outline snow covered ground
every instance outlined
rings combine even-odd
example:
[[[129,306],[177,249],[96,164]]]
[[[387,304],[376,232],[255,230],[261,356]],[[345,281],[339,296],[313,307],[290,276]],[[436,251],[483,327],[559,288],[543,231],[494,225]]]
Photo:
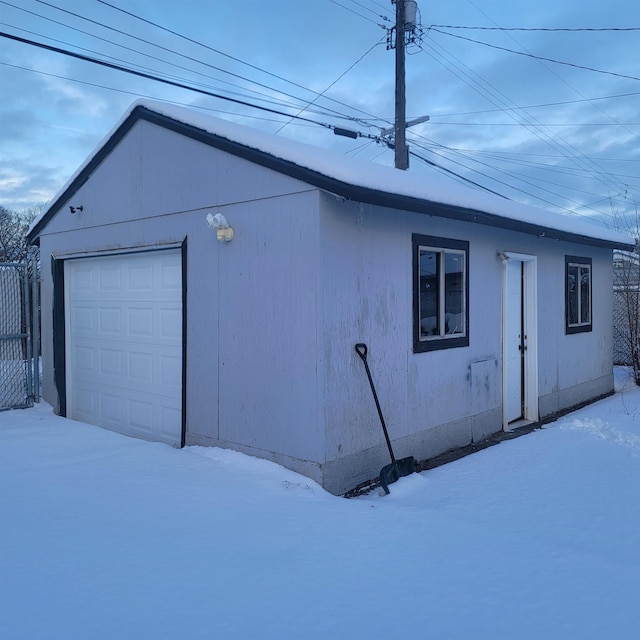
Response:
[[[54,416],[49,406],[0,413],[0,633],[2,640],[27,639],[313,639],[484,638],[499,639],[640,639],[640,393],[621,368],[617,373],[619,393],[519,439],[506,442],[440,468],[399,480],[386,498],[375,494],[352,500],[331,496],[310,480],[270,463],[225,450],[197,447],[177,450],[165,445],[136,440]]]

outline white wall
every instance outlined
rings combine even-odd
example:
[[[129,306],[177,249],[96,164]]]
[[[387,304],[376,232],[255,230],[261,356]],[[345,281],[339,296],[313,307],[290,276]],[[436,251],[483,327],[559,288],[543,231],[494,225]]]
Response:
[[[323,460],[324,439],[318,428],[317,377],[317,214],[318,192],[307,185],[145,122],[139,122],[69,201],[75,206],[83,205],[84,212],[71,215],[66,204],[51,221],[40,238],[44,265],[52,254],[58,258],[135,249],[144,250],[187,243],[187,441],[238,447],[288,462],[296,458],[313,464],[301,467],[309,472]],[[52,284],[47,265],[42,289],[43,315],[44,398],[53,404],[58,403],[53,377]],[[224,213],[236,233],[231,243],[220,243],[204,221],[207,213]]]
[[[219,439],[228,443],[240,443],[248,447],[314,462],[322,462],[324,458],[324,438],[320,430],[317,375],[318,327],[318,303],[317,288],[318,272],[317,191],[229,206],[219,209],[234,227],[234,241],[218,246],[219,307],[219,380],[220,416]]]
[[[546,250],[539,272],[539,323],[540,327],[539,346],[541,367],[539,381],[540,406],[542,415],[547,415],[608,392],[613,389],[613,346],[611,313],[613,301],[612,250],[594,248],[559,242],[558,251]],[[590,332],[571,334],[565,334],[564,298],[565,292],[564,274],[565,270],[564,255],[571,255],[592,258],[592,300],[593,328]]]
[[[362,363],[353,348],[356,341],[369,344],[369,362],[389,432],[396,443],[396,456],[434,454],[478,440],[502,429],[502,265],[496,253],[506,251],[537,256],[538,303],[538,372],[542,416],[612,390],[611,329],[611,280],[610,252],[491,228],[346,202],[324,195],[321,223],[322,288],[325,338],[323,357],[328,461],[338,461],[368,450],[371,454],[349,464],[373,465],[388,460],[383,435]],[[412,327],[412,233],[469,241],[469,330],[470,346],[413,354]],[[564,320],[565,254],[593,257],[594,331],[566,336]]]
[[[473,427],[470,416],[494,410],[501,405],[499,377],[487,387],[479,387],[473,376],[473,368],[478,362],[498,377],[500,359],[501,265],[487,231],[447,220],[350,203],[340,203],[326,195],[322,221],[322,284],[325,325],[324,362],[328,461],[384,444],[382,431],[362,362],[353,349],[356,342],[366,342],[369,347],[369,363],[391,439],[401,440],[421,431],[460,420],[465,421],[465,434],[442,434],[444,448],[471,441]],[[412,325],[413,321],[412,233],[470,241],[470,346],[422,353],[413,353]],[[400,441],[397,456],[409,454]]]

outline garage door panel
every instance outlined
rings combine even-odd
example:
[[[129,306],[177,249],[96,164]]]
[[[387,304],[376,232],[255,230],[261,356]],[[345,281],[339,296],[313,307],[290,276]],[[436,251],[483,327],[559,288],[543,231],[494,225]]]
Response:
[[[99,392],[99,417],[103,420],[105,425],[110,425],[117,429],[124,421],[122,410],[122,398],[118,388],[117,393]]]
[[[143,297],[150,296],[156,298],[174,300],[182,293],[182,265],[171,257],[165,259],[154,256],[152,261],[145,259],[129,264],[106,263],[101,265],[74,265],[74,281],[71,285],[70,291],[78,296],[94,299],[114,298],[120,300],[122,292],[134,293]],[[82,259],[87,261],[100,260],[111,260],[113,256]]]
[[[164,307],[159,310],[160,324],[158,337],[172,341],[180,337],[182,321],[180,309]]]
[[[175,421],[181,419],[182,410],[181,406],[174,406],[164,405],[158,408],[160,431],[161,435],[165,438],[170,438],[173,432]]]
[[[67,306],[67,413],[70,417],[132,435],[177,444],[182,441],[182,288],[181,255],[178,251],[82,259],[68,262],[66,266]]]
[[[71,310],[70,322],[75,332],[82,331],[93,333],[95,330],[95,326],[93,308],[89,305],[83,305],[76,303]]]
[[[170,292],[178,291],[182,291],[182,273],[181,266],[169,261],[163,261],[160,266],[160,286],[162,290]]]
[[[91,265],[82,265],[78,264],[74,270],[74,275],[73,282],[68,283],[71,287],[71,292],[77,295],[81,294],[84,292],[90,292],[94,289],[93,280],[93,273],[94,271]]]
[[[127,373],[129,379],[134,382],[153,384],[153,376],[154,368],[153,364],[154,358],[152,353],[129,351],[127,355],[128,362]]]
[[[117,263],[108,263],[100,266],[98,272],[99,276],[99,288],[101,292],[113,291],[118,292],[122,289],[121,274],[121,266]]]
[[[96,394],[93,390],[80,387],[78,387],[73,397],[72,407],[68,407],[68,413],[70,413],[80,420],[86,418],[87,423],[96,412]]]
[[[105,305],[96,300],[88,303],[72,302],[70,318],[70,328],[76,336],[83,333],[88,337],[99,338],[103,335],[110,339],[116,335],[122,336],[122,340],[144,338],[149,338],[153,340],[167,338],[172,344],[181,337],[182,327],[182,305],[178,302],[150,302],[143,304],[129,304],[125,303]]]
[[[122,373],[122,351],[115,349],[102,348],[98,350],[99,358],[99,373],[102,375],[121,377]]]
[[[129,389],[101,384],[101,389],[95,389],[99,379],[89,377],[75,387],[69,409],[73,418],[131,435],[177,444],[176,435],[176,426],[181,424],[181,399],[168,397],[166,393],[141,391],[139,385]]]
[[[128,322],[128,335],[136,337],[153,337],[153,309],[148,307],[141,307],[131,307],[127,310]]]
[[[75,364],[75,371],[80,374],[91,374],[94,370],[94,355],[95,351],[93,348],[74,345],[73,350],[73,360]]]
[[[98,309],[98,334],[110,336],[120,335],[122,331],[122,324],[121,317],[122,313],[120,308],[113,306],[100,306]]]
[[[129,417],[132,427],[142,433],[150,435],[153,433],[153,414],[154,412],[152,403],[139,400],[129,400]]]
[[[175,389],[181,386],[181,361],[179,354],[165,354],[160,356],[160,365],[159,369],[160,383],[163,387],[167,387]]]
[[[74,356],[70,364],[72,377],[76,379],[76,385],[82,385],[80,377],[94,385],[112,385],[116,387],[126,387],[142,392],[175,395],[180,395],[182,383],[181,352],[176,348],[147,346],[136,344],[118,349],[106,348],[98,345],[81,347],[74,345],[73,350]]]

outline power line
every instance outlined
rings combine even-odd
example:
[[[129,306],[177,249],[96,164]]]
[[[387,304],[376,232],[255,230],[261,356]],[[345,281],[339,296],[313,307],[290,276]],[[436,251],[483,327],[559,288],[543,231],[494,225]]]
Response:
[[[593,166],[592,173],[595,179],[609,187],[604,180],[605,171],[594,162],[585,157],[580,151],[567,142],[560,135],[547,133],[532,115],[525,112],[524,115],[520,115],[517,111],[504,111],[508,115],[512,114],[512,118],[527,128],[541,140],[553,148],[562,152],[565,157],[569,157],[563,148],[562,143],[569,149],[573,149],[574,152],[570,154],[574,161],[583,163],[586,167],[588,162]],[[481,78],[482,82],[487,85],[495,92],[504,96],[504,100],[496,95],[494,100],[494,95],[464,70],[459,71],[466,77],[461,77],[457,72],[450,69],[439,58],[433,58],[438,62],[493,104],[497,106],[507,106],[507,96]],[[457,65],[459,61],[436,42],[427,40],[423,44],[433,50],[435,44],[443,49],[447,54],[455,59]],[[474,76],[479,75],[462,63]],[[422,46],[423,51],[428,52]],[[525,116],[530,120],[527,122]]]
[[[462,26],[434,24],[427,28],[441,28],[467,30],[509,31],[551,32],[593,32],[640,31],[640,27],[615,27],[593,28],[548,28],[526,27],[507,27],[467,26]]]
[[[328,0],[332,3],[358,16],[359,17],[364,19],[384,29],[386,29],[385,25],[376,22],[370,18],[342,4],[336,0]]]
[[[491,153],[520,156],[529,156],[545,158],[562,158],[567,159],[566,153],[559,155],[530,152],[500,151],[496,150],[491,152]],[[640,162],[640,158],[616,158],[594,157],[589,159],[593,161],[616,162]],[[472,150],[464,149],[461,151],[465,151],[482,153],[483,152]]]
[[[518,51],[504,47],[469,38],[434,28],[430,30],[452,37],[460,39],[492,48],[531,58],[568,66],[597,73],[609,75],[633,80],[640,81],[640,77],[632,76],[615,72],[607,71],[563,61],[561,61],[525,52]]]
[[[168,30],[155,23],[144,18],[141,18],[130,12],[120,9],[114,5],[104,0],[97,0],[102,3],[125,13],[131,16],[144,21],[157,27],[168,31],[180,37],[184,37],[189,40],[198,44],[200,44],[195,41],[175,32],[171,30]],[[373,10],[371,10],[374,14]]]
[[[474,152],[465,152],[436,143],[431,144],[445,152],[452,153],[497,172],[524,183],[537,189],[576,204],[580,203],[560,194],[540,186],[539,183],[543,182],[569,190],[593,196],[597,194],[580,189],[540,178],[536,178],[536,184],[509,171],[503,170],[494,165],[469,157]],[[426,147],[413,139],[412,144],[425,149],[438,156],[483,176],[498,183],[520,192],[530,197],[568,212],[573,211],[565,207],[553,203],[546,199],[507,183],[476,169],[435,151],[435,149]],[[618,193],[626,191],[628,186],[623,184],[618,189]],[[492,158],[491,154],[476,152],[476,155],[482,155]],[[494,158],[503,162],[515,162],[502,158]],[[542,167],[549,171],[554,171],[554,167]],[[581,209],[587,206],[581,205]],[[610,196],[609,199],[616,196]]]
[[[154,96],[140,96],[140,94],[135,94],[131,92],[89,82],[77,80],[54,74],[44,72],[6,63],[0,63],[6,66],[25,70],[57,78],[69,80],[83,84],[98,87],[109,90],[135,95],[142,97],[154,98]],[[412,152],[413,155],[424,162],[461,180],[468,183],[497,195],[502,195],[477,183],[438,164],[425,158],[419,154]],[[225,113],[234,113],[232,112],[225,112],[221,110],[202,107],[196,107],[203,110],[220,112]],[[491,180],[495,180],[495,179],[484,173],[475,171]],[[361,148],[365,147],[371,144],[372,140],[370,140],[361,146]],[[185,104],[175,101],[166,101],[174,104],[183,105]],[[509,176],[521,179],[508,172],[502,172]],[[528,195],[535,198],[537,197],[529,193],[519,190]],[[455,163],[468,169],[470,168],[454,161]],[[447,149],[453,151],[457,150],[447,148],[440,145],[443,149]],[[353,150],[354,154],[360,150],[356,148]],[[501,181],[497,181],[504,185],[511,186]],[[435,154],[443,158],[445,157],[440,154]],[[583,208],[587,205],[582,205],[578,208]],[[559,186],[565,186],[563,185],[557,185],[557,183],[550,183]],[[549,201],[543,200],[542,201],[552,204]],[[490,166],[484,163],[480,163],[486,166]],[[597,194],[589,194],[593,196]],[[511,188],[515,188],[512,185]],[[551,193],[554,195],[560,195]]]
[[[458,161],[452,159],[431,149],[430,152],[446,160],[473,172],[483,176],[488,179],[533,198],[559,208],[563,208],[539,196],[537,196],[506,182],[477,169],[474,169]],[[468,158],[472,161],[515,179],[535,187],[540,190],[545,191],[557,197],[561,197],[560,194],[555,193],[531,183],[507,171],[501,170],[472,158]],[[503,195],[502,197],[507,197]]]
[[[122,30],[96,21],[74,12],[56,6],[44,0],[34,0],[39,3],[80,19],[154,47],[223,73],[272,91],[276,91],[301,102],[305,101],[284,91],[278,90],[264,84],[205,62],[198,58],[177,52],[152,41],[133,35]],[[270,73],[215,49],[191,39],[178,33],[119,8],[102,0],[97,0],[104,4],[163,30],[171,33],[226,57],[284,81],[310,92],[314,92],[302,86]],[[0,0],[1,3],[19,9],[5,0]],[[347,119],[357,122],[357,118],[347,116]],[[139,52],[143,55],[150,55]],[[174,64],[167,61],[168,64]],[[91,34],[86,34],[96,37]],[[121,46],[116,43],[111,43]]]
[[[447,147],[447,149],[468,155],[477,155],[501,162],[506,162],[530,168],[546,171],[565,174],[574,177],[578,177],[582,178],[586,170],[581,168],[562,165],[537,162],[516,157],[514,158],[506,156],[535,155],[537,154],[524,154],[512,152],[488,151]],[[637,179],[638,175],[634,175],[615,173],[610,173],[610,175],[620,178],[628,178]],[[565,156],[552,156],[559,158],[565,158]],[[611,161],[617,162],[617,160],[611,159]],[[635,161],[640,162],[640,159]]]
[[[52,18],[47,17],[17,6],[3,0],[0,0],[0,3],[22,11],[66,28],[83,34],[126,50],[138,54],[183,70],[186,70],[199,75],[212,79],[214,78],[203,73],[177,64],[150,54],[134,49],[125,45],[113,42],[113,41],[91,33],[56,20]],[[83,17],[76,14],[71,14],[73,15],[89,21],[109,29],[112,27],[109,27]],[[202,63],[203,64],[223,73],[230,73],[223,69]],[[157,45],[153,45],[175,54],[176,53],[176,55],[189,58],[180,54],[173,52],[169,49]],[[45,36],[41,36],[55,42],[61,42],[69,46],[73,46],[56,39]],[[140,39],[135,36],[128,36],[130,37],[139,40],[147,44],[155,44],[148,41]],[[239,85],[235,85],[227,81],[215,79],[219,81],[239,88]],[[19,29],[22,31],[36,35],[41,35],[25,29]],[[283,92],[279,92],[290,97],[302,101],[301,99]],[[84,48],[75,46],[78,49],[88,51],[95,53],[97,52]],[[259,95],[266,95],[251,89],[246,89]],[[250,80],[241,76],[236,76],[240,79],[250,82]],[[105,55],[104,57],[118,60],[120,59]],[[132,63],[135,66],[142,68],[146,68],[139,65]],[[129,35],[124,32],[119,31],[120,34]],[[266,88],[273,91],[273,88],[264,86]],[[195,59],[191,58],[192,61],[199,62]],[[63,9],[59,9],[59,10],[70,13]],[[5,23],[1,23],[7,26],[12,26]],[[228,75],[234,75],[233,73]],[[151,70],[147,68],[147,70]]]
[[[556,197],[561,198],[567,202],[580,205],[578,208],[592,208],[587,205],[584,205],[577,201],[545,188],[537,183],[542,182],[580,193],[593,196],[597,194],[561,184],[549,180],[539,179],[534,183],[509,171],[507,171],[472,158],[465,158],[476,163],[533,187],[538,190],[548,193]],[[425,146],[413,141],[414,144],[444,159],[457,165],[479,174],[489,179],[528,196],[562,210],[577,215],[586,215],[575,213],[574,210],[555,204],[546,199],[498,179],[483,172],[468,166],[432,149],[427,149]],[[433,143],[440,149],[447,152],[452,152],[458,155],[463,155],[456,150],[436,143]],[[627,191],[627,187],[623,185],[616,195]],[[615,199],[615,196],[608,196],[607,200]],[[591,209],[599,214],[601,212]]]
[[[81,51],[101,55],[105,58],[119,62],[126,63],[126,61],[116,57],[103,54],[99,54],[99,52],[84,47],[80,47],[60,40],[2,22],[0,22],[0,25],[8,26],[14,29],[52,41],[63,45],[72,46]],[[300,103],[294,103],[283,100],[276,100],[258,97],[254,99],[264,103],[295,108],[301,108]],[[307,109],[318,115],[353,121],[353,118],[346,115],[341,115],[334,111],[330,112],[324,111],[317,109]],[[122,45],[117,45],[125,49],[184,70],[191,71],[187,67],[164,61],[159,58],[150,55]],[[129,63],[134,67],[169,78],[186,82],[186,80],[177,76],[154,70],[135,63]],[[246,90],[258,96],[267,96],[268,94],[247,88]],[[246,97],[245,93],[231,91],[227,90],[226,93],[230,95],[236,95]],[[218,80],[206,74],[196,71],[192,72],[210,79]],[[241,88],[240,86],[223,80],[218,81],[233,87]],[[194,82],[193,84],[211,89],[215,89],[210,85]],[[75,79],[58,76],[62,79],[73,81]],[[98,36],[92,36],[102,40],[109,42],[109,41]],[[67,28],[76,30],[72,26]]]
[[[378,0],[371,0],[372,4],[376,5],[379,7],[383,10],[387,10],[388,7],[383,5],[379,2],[376,1]]]
[[[536,135],[542,139],[541,134],[545,132],[541,130],[539,125],[530,124],[526,124],[522,123],[523,125],[524,126],[533,127],[536,133]],[[547,200],[543,198],[537,198],[537,197],[532,195],[532,194],[525,191],[516,187],[512,187],[519,191],[529,196],[540,200],[548,204],[552,204],[552,206],[556,206],[551,203]],[[546,142],[552,146],[559,148],[556,143],[555,141],[558,136],[553,137],[553,138],[545,133]],[[595,178],[602,180],[602,175],[600,172],[604,170],[598,169],[598,173],[593,173],[593,170],[589,171],[594,175]],[[477,170],[472,168],[465,165],[461,165],[463,166],[467,169],[471,171],[477,172]],[[563,207],[558,208],[562,208],[566,211],[570,211],[569,210]],[[562,157],[567,157],[565,152]],[[616,191],[619,191],[619,187],[616,187]],[[575,157],[575,161],[579,158]],[[481,174],[487,176],[481,172],[480,172]],[[589,158],[585,158],[586,161]],[[500,180],[501,183],[506,184],[501,181]],[[556,195],[560,195],[558,194],[553,194]],[[602,172],[605,173],[606,175],[606,172]],[[483,91],[485,91],[484,88]]]
[[[510,107],[506,107],[498,109],[470,111],[453,113],[435,114],[431,114],[431,122],[434,118],[443,117],[450,117],[466,115],[474,115],[501,112],[539,108],[544,108],[554,106],[562,106],[581,103],[623,98],[636,96],[640,95],[640,92],[631,92],[628,93],[571,100],[537,104],[533,105]]]
[[[98,0],[96,1],[115,10],[163,31],[191,43],[204,48],[212,52],[239,63],[252,69],[276,79],[311,93],[316,94],[317,98],[322,97],[336,104],[362,113],[378,120],[381,120],[372,115],[330,97],[321,95],[315,91],[281,76],[212,47],[153,21],[133,13],[104,0]],[[276,90],[270,87],[241,76],[235,76],[246,81],[271,90]],[[342,116],[355,122],[361,122],[364,126],[368,125],[356,117]],[[277,90],[278,91],[289,97],[294,97],[302,102],[306,101],[281,91]],[[214,66],[214,68],[230,75],[236,75]],[[40,3],[47,4],[44,0],[36,0]],[[137,37],[129,34],[125,34],[133,38]],[[153,43],[148,43],[157,46]],[[107,26],[106,28],[112,28]]]
[[[0,37],[5,38],[71,57],[147,79],[163,83],[171,86],[196,92],[205,95],[237,104],[265,111],[271,113],[288,117],[294,117],[297,119],[330,129],[336,129],[333,125],[316,121],[300,116],[292,116],[288,113],[266,107],[260,106],[241,100],[220,94],[215,93],[199,88],[156,76],[102,60],[60,48],[30,40],[14,35],[3,32],[0,32]]]
[[[386,15],[383,15],[374,10],[367,6],[356,0],[351,0],[352,3],[357,5],[370,12],[382,19],[384,21],[392,22],[391,21]]]
[[[314,100],[310,102],[296,114],[299,115],[308,109],[312,105],[348,73],[371,52],[374,48],[380,44],[383,40],[379,40],[363,54],[321,92]],[[289,124],[290,124],[293,118],[281,126],[275,133],[276,135],[281,131]]]
[[[640,122],[620,123],[622,122],[604,123],[588,123],[575,122],[571,123],[539,123],[540,126],[549,127],[581,127],[596,126],[600,127],[615,126],[640,126]],[[493,126],[502,127],[523,126],[522,123],[513,122],[509,123],[502,123],[464,122],[449,122],[435,121],[431,124],[440,125],[471,126]]]
[[[20,31],[31,35],[40,37],[53,42],[71,47],[81,51],[100,55],[104,58],[124,63],[128,62],[118,57],[103,54],[91,49],[74,45],[65,41],[54,38],[32,31],[2,22],[0,24]],[[206,74],[163,60],[162,59],[126,46],[118,44],[118,46],[128,51],[142,55],[171,66],[203,76],[210,79],[216,79]],[[151,69],[142,65],[131,62],[130,64],[134,67],[159,74],[165,77],[176,79],[185,79],[162,72]],[[94,35],[64,24],[54,20],[55,23],[91,36],[99,40],[113,44],[108,40],[99,36]],[[266,95],[254,90],[246,89],[257,95]],[[240,88],[239,85],[235,85],[223,80],[218,81]],[[283,101],[279,102],[271,101],[274,104],[288,104]],[[208,86],[201,83],[194,83],[203,86]]]
[[[582,103],[616,99],[631,97],[640,96],[640,92],[631,92],[605,96],[587,97],[571,100],[552,102],[521,106],[506,107],[506,106],[494,109],[486,109],[470,111],[435,113],[430,113],[430,123],[435,124],[435,118],[466,116],[469,115],[478,115],[494,113],[505,113],[511,111],[521,111],[538,108],[546,108],[556,106],[563,106]],[[390,120],[390,118],[375,118],[375,120]]]
[[[296,119],[309,123],[309,126],[318,126],[318,125],[327,127],[336,129],[334,128],[336,127],[331,127],[331,125],[329,125],[311,120],[307,118],[296,118]],[[280,111],[273,110],[269,110],[265,109],[265,111],[268,111],[280,115],[284,116],[288,118],[293,117],[288,113],[284,113]],[[244,101],[235,101],[231,100],[234,102],[238,102],[240,104],[245,104],[248,106],[259,109],[262,108],[258,106],[253,104],[247,103],[242,102]],[[498,109],[501,111],[506,111],[510,109],[513,110],[525,109],[527,107],[511,107],[513,108]],[[473,181],[467,180],[468,179],[461,177],[463,176],[457,176],[458,178],[474,184]],[[226,99],[226,97],[213,94],[213,97],[217,97],[221,99]],[[261,71],[261,72],[268,73],[270,73],[258,67],[252,67],[254,68]],[[114,6],[106,2],[101,1],[103,0],[99,0],[97,1],[102,2],[102,4],[108,5],[113,7]],[[213,67],[220,71],[224,73],[229,73],[223,69],[220,69],[216,67]],[[318,98],[317,99],[321,98],[320,97],[324,97],[324,91],[323,93],[317,94]],[[436,167],[441,170],[445,170],[444,168],[440,167],[437,164],[433,163]],[[191,41],[201,46],[207,46],[200,43],[199,43],[194,40]],[[185,88],[189,90],[193,90],[191,86],[186,86],[182,88]],[[177,55],[182,55],[168,49],[165,50],[169,51]],[[41,3],[43,4],[47,4],[48,6],[52,6],[53,8],[57,8],[50,4],[45,2]],[[271,74],[271,75],[280,79],[285,80],[282,78],[279,77],[281,76],[276,76],[275,74]],[[221,53],[216,50],[212,50],[219,54],[223,55],[227,55]],[[312,91],[304,87],[300,87],[308,91]],[[479,186],[481,188],[485,188],[480,185],[475,184],[475,186]],[[129,34],[126,34],[124,35],[129,35],[129,37],[136,37]],[[379,121],[384,119],[378,118],[374,118]],[[350,108],[349,105],[345,105],[342,102],[341,104]],[[363,137],[369,137],[370,139],[374,139],[370,136],[365,136]],[[451,172],[453,176],[454,175],[458,175],[454,173],[456,172]],[[110,28],[109,27],[105,27],[105,25],[99,25],[106,28]],[[96,61],[99,65],[102,61]],[[367,146],[371,144],[369,141],[368,143],[366,143]],[[128,72],[128,70],[126,69],[122,69],[126,72]],[[156,80],[160,80],[157,78],[150,78]],[[349,118],[349,119],[353,120],[357,120],[354,118]],[[184,37],[179,34],[176,34],[180,37]],[[162,29],[159,25],[155,25]],[[343,117],[347,117],[348,119],[348,116],[340,116]],[[362,119],[359,119],[360,122],[362,122]],[[126,32],[119,32],[124,34]],[[232,58],[235,60],[238,60],[236,59],[230,56]],[[245,77],[244,80],[248,80]],[[108,87],[104,87],[108,89],[110,88]],[[289,81],[284,80],[288,83]],[[2,3],[5,4],[9,4],[7,3]],[[152,24],[156,24],[154,23],[149,23]],[[446,34],[449,35],[453,35],[451,34]],[[155,44],[153,43],[148,43],[151,44]],[[249,64],[247,63],[242,63],[245,64]],[[295,85],[298,86],[302,86],[300,85]],[[114,90],[118,90],[116,89],[111,89]],[[631,95],[635,95],[633,94],[628,94]],[[520,125],[523,126],[527,126],[525,125]],[[124,13],[128,13],[130,12],[126,12]],[[134,14],[130,14],[128,15],[132,15]],[[83,16],[79,16],[77,17],[81,17]],[[101,23],[97,23],[95,24],[99,24]],[[67,28],[71,28],[73,27],[69,27]],[[171,32],[173,33],[175,34],[175,32]],[[93,37],[97,37],[99,36],[95,36]],[[147,42],[149,41],[145,41],[143,42]],[[109,65],[105,65],[103,66],[107,66]],[[92,83],[88,83],[86,84],[90,84]],[[296,83],[292,83],[290,84],[294,84]],[[97,85],[95,86],[99,86],[101,85]],[[534,125],[530,125],[528,126],[532,126]],[[525,192],[523,191],[523,193],[527,193]],[[526,195],[530,195],[532,194],[528,194]],[[185,37],[187,40],[188,38]],[[207,48],[211,49],[210,47]],[[312,103],[309,104],[313,104],[313,101]],[[9,5],[12,6],[14,5]],[[73,14],[76,15],[78,14]],[[169,31],[171,30],[166,30]],[[112,43],[115,44],[117,43]],[[122,45],[117,45],[120,46]],[[167,63],[170,64],[172,63]],[[248,65],[251,66],[253,65]],[[233,75],[235,74],[230,74]],[[237,76],[240,77],[242,76]],[[248,81],[251,82],[253,81]],[[173,83],[168,83],[171,84]],[[201,92],[204,93],[206,92]],[[300,98],[295,98],[298,99]],[[536,196],[531,196],[534,197]]]
[[[138,91],[130,91],[97,83],[91,82],[57,74],[0,61],[0,65],[24,71],[88,86],[133,96],[137,98],[143,98],[160,101],[199,110],[213,112],[222,114],[242,117],[270,122],[282,122],[271,118],[266,118],[254,115],[248,116],[244,116],[236,111],[228,111],[200,105],[196,105],[147,94],[143,94]],[[298,126],[316,127],[316,123],[310,124],[311,123],[302,124],[297,123]]]
[[[413,151],[409,150],[410,155],[419,159],[425,163],[462,181],[505,199],[509,199],[503,195],[469,179],[438,164]]]
[[[579,90],[570,84],[566,78],[558,74],[542,60],[537,60],[538,63],[553,75],[560,81],[570,88],[583,98],[586,98]],[[473,0],[469,0],[471,4],[491,22],[494,26],[494,28],[500,29],[500,26],[484,11],[473,2]],[[612,121],[617,122],[617,120],[597,104],[591,101],[591,105]],[[507,32],[507,36],[520,47],[520,49],[531,55],[534,55],[512,35]],[[628,132],[635,137],[638,136],[628,128],[624,127]]]

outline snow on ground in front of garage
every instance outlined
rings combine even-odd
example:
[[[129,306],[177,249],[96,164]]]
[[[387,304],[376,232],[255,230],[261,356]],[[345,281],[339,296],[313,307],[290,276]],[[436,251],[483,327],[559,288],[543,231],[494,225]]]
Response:
[[[375,494],[352,500],[331,496],[311,480],[271,463],[226,450],[190,446],[182,450],[130,438],[55,416],[48,405],[0,414],[0,635],[3,639],[226,638],[405,638],[630,639],[640,637],[640,391],[620,368],[617,394],[519,439],[509,441],[431,471],[401,479],[385,498]]]

